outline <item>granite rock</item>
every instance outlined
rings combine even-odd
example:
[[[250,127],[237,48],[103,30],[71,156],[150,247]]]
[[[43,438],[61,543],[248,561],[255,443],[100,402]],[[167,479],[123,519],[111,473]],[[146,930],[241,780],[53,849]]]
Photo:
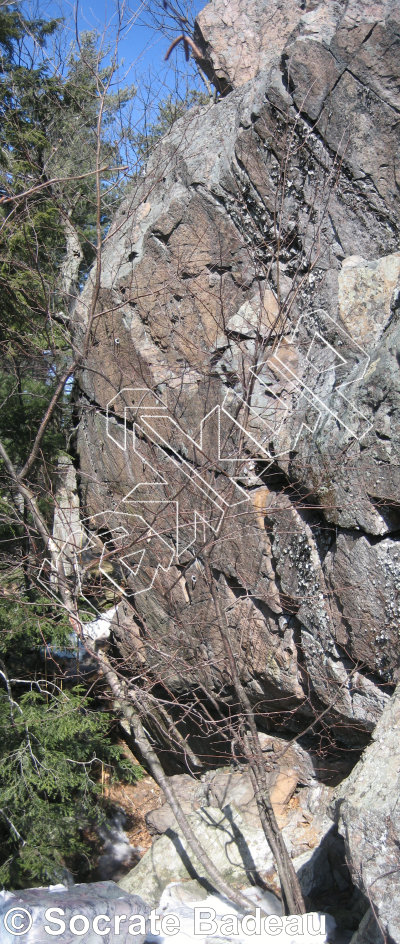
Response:
[[[398,905],[400,892],[400,865],[399,852],[400,830],[399,800],[400,780],[400,758],[398,733],[400,718],[400,689],[398,688],[374,729],[372,742],[365,751],[350,775],[340,786],[335,799],[334,808],[339,830],[345,841],[346,857],[353,880],[370,902],[375,921],[365,918],[366,925],[375,927],[373,940],[380,940],[380,935],[397,944],[400,940],[400,918]]]
[[[63,944],[71,944],[84,934],[85,944],[97,944],[100,935],[106,934],[109,944],[116,944],[120,939],[124,922],[129,918],[131,923],[125,927],[130,939],[137,944],[144,944],[149,924],[150,908],[140,895],[124,893],[112,880],[71,886],[58,885],[45,888],[37,888],[0,892],[0,914],[2,921],[1,941],[10,944],[21,935],[26,944],[42,944],[55,937]]]
[[[113,637],[120,653],[134,667],[150,667],[174,693],[205,684],[215,697],[229,700],[229,678],[212,609],[204,564],[204,545],[208,547],[218,598],[226,615],[240,675],[265,727],[279,723],[298,730],[321,710],[327,726],[347,742],[364,742],[388,701],[398,673],[397,629],[400,448],[398,185],[395,156],[398,143],[398,10],[393,0],[320,3],[290,0],[277,4],[256,0],[247,5],[215,0],[199,15],[196,36],[204,68],[222,93],[216,102],[191,110],[173,126],[150,158],[145,176],[135,181],[109,232],[104,250],[99,294],[92,273],[75,312],[75,340],[78,347],[94,300],[97,312],[90,351],[78,378],[80,491],[90,531],[115,550],[108,555],[109,579],[125,610]]]

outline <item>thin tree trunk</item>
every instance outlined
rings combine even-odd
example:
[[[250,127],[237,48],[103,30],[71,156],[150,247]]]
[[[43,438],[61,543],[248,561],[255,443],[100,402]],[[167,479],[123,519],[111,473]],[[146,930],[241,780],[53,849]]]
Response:
[[[135,693],[129,687],[117,674],[112,668],[106,655],[102,652],[95,653],[92,645],[88,640],[87,647],[95,656],[124,716],[128,722],[142,755],[146,762],[155,780],[163,791],[185,839],[192,853],[203,866],[206,876],[214,887],[226,898],[238,906],[242,912],[249,913],[254,911],[253,903],[238,891],[234,890],[225,880],[208,855],[198,840],[175,792],[170,780],[165,774],[157,755],[144,729],[140,716],[140,706],[136,707],[132,702],[136,701]]]
[[[230,640],[229,630],[225,614],[218,601],[214,580],[208,558],[205,558],[205,571],[216,613],[219,628],[228,662],[232,682],[243,713],[243,719],[247,728],[244,738],[245,755],[249,765],[257,805],[263,830],[276,862],[286,913],[291,914],[303,914],[306,910],[299,882],[280,829],[271,803],[263,758],[252,706],[240,678]]]
[[[134,715],[130,723],[136,740],[144,757],[148,764],[154,778],[162,789],[169,805],[186,840],[191,850],[203,867],[207,876],[211,879],[212,883],[221,894],[229,900],[235,903],[245,913],[252,911],[252,904],[241,893],[234,890],[225,881],[223,877],[199,842],[167,776],[165,775],[157,755],[146,736],[139,715]]]

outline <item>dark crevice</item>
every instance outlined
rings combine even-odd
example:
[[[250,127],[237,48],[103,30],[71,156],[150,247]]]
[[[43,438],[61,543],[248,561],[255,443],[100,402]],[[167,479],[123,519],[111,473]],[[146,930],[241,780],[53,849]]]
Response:
[[[181,224],[181,220],[178,220],[168,233],[164,233],[156,228],[151,231],[150,236],[152,236],[164,245],[167,245],[171,237],[177,229]]]
[[[365,538],[371,546],[375,546],[388,539],[396,542],[400,540],[400,529],[390,532],[386,532],[381,535],[374,535],[369,533],[363,529],[357,529],[353,527],[348,527],[342,526],[337,529],[338,534],[349,536],[355,540],[359,540],[361,538]]]
[[[262,461],[255,465],[255,470],[269,490],[278,495],[282,494],[288,497],[302,521],[310,527],[321,562],[323,561],[328,551],[335,543],[337,528],[327,521],[318,499],[300,481],[292,481],[277,464],[267,466]]]
[[[388,533],[380,538],[387,537],[396,539],[400,533],[400,503],[393,500],[377,498],[369,495],[369,500],[378,513],[383,519],[388,528]]]
[[[167,245],[171,234],[172,233],[166,234],[159,232],[153,231],[150,235],[156,239],[164,245]]]
[[[345,257],[346,253],[341,241],[338,231],[333,218],[330,212],[328,210],[328,216],[331,227],[338,245],[340,246],[341,251],[341,255],[337,255],[338,261],[342,261]]]
[[[222,276],[226,273],[232,271],[232,265],[221,265],[209,263],[210,264],[206,264],[205,268],[211,272]]]
[[[288,65],[290,58],[289,54],[284,52],[281,57],[280,64],[280,69],[282,77],[282,83],[286,91],[292,96],[295,90],[295,85],[292,79],[290,78]]]
[[[210,367],[215,368],[229,347],[228,341],[225,346],[218,349],[218,351],[215,351],[210,358]]]
[[[216,568],[213,568],[213,572],[217,581],[221,574],[227,585],[237,599],[249,599],[262,615],[268,624],[271,620],[276,623],[277,619],[277,615],[268,605],[265,601],[251,593],[240,582],[237,576],[233,577],[224,571],[221,571]]]
[[[305,655],[303,650],[301,637],[302,631],[302,624],[297,615],[293,613],[289,618],[287,623],[288,627],[292,632],[293,645],[296,647],[297,664],[300,682],[302,688],[310,702],[308,709],[308,714],[312,714],[314,710],[314,706],[310,684],[309,674],[306,663]],[[307,709],[304,713],[307,714]]]
[[[227,328],[226,333],[227,338],[231,341],[238,343],[245,342],[249,340],[249,333],[243,333],[237,330],[228,330]],[[256,328],[250,326],[251,330],[256,334]]]

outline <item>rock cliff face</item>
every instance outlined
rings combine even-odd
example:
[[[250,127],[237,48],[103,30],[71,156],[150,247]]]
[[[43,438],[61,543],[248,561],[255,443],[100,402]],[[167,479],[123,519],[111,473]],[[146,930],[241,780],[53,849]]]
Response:
[[[378,921],[382,939],[400,941],[400,916],[399,905],[400,883],[399,848],[400,824],[399,816],[400,758],[398,731],[400,719],[400,691],[399,687],[374,730],[373,739],[349,777],[341,784],[335,804],[339,829],[345,840],[346,856],[354,881],[372,904],[364,923]],[[368,941],[368,937],[366,933],[357,938],[360,942]],[[373,940],[380,940],[379,932]]]
[[[299,730],[317,710],[331,729],[354,741],[373,728],[397,680],[399,644],[400,524],[400,254],[398,250],[398,193],[400,18],[396,0],[312,2],[296,0],[212,0],[198,18],[196,38],[204,68],[221,94],[217,101],[195,109],[179,120],[155,151],[145,173],[123,205],[106,240],[98,287],[93,274],[75,313],[78,345],[92,305],[97,306],[90,353],[80,377],[78,447],[81,489],[89,534],[103,539],[103,572],[124,599],[113,638],[125,659],[147,659],[161,673],[161,650],[174,653],[169,670],[163,663],[162,682],[177,692],[201,683],[230,699],[212,607],[207,562],[230,630],[241,677],[261,716]],[[138,643],[144,627],[153,644]]]

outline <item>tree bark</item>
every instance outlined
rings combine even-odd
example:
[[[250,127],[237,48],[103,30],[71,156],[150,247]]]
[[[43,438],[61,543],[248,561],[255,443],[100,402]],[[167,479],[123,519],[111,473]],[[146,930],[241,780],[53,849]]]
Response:
[[[244,913],[249,913],[254,911],[253,903],[238,891],[234,890],[225,880],[208,855],[198,840],[184,811],[169,779],[165,774],[157,755],[144,729],[140,716],[140,708],[134,704],[136,698],[135,694],[124,681],[120,679],[112,667],[106,655],[101,652],[95,653],[93,645],[89,642],[84,644],[96,657],[100,665],[102,672],[110,687],[132,731],[133,735],[148,766],[154,778],[163,791],[192,853],[202,865],[206,876],[214,887],[226,898],[235,904]]]
[[[257,805],[263,830],[276,862],[285,908],[287,914],[304,914],[306,910],[299,882],[280,829],[271,803],[266,775],[263,755],[261,750],[252,706],[240,678],[230,640],[229,630],[225,613],[220,606],[208,557],[205,557],[205,571],[216,613],[219,631],[223,642],[233,686],[243,713],[243,720],[246,730],[243,742],[245,755],[248,762]]]

